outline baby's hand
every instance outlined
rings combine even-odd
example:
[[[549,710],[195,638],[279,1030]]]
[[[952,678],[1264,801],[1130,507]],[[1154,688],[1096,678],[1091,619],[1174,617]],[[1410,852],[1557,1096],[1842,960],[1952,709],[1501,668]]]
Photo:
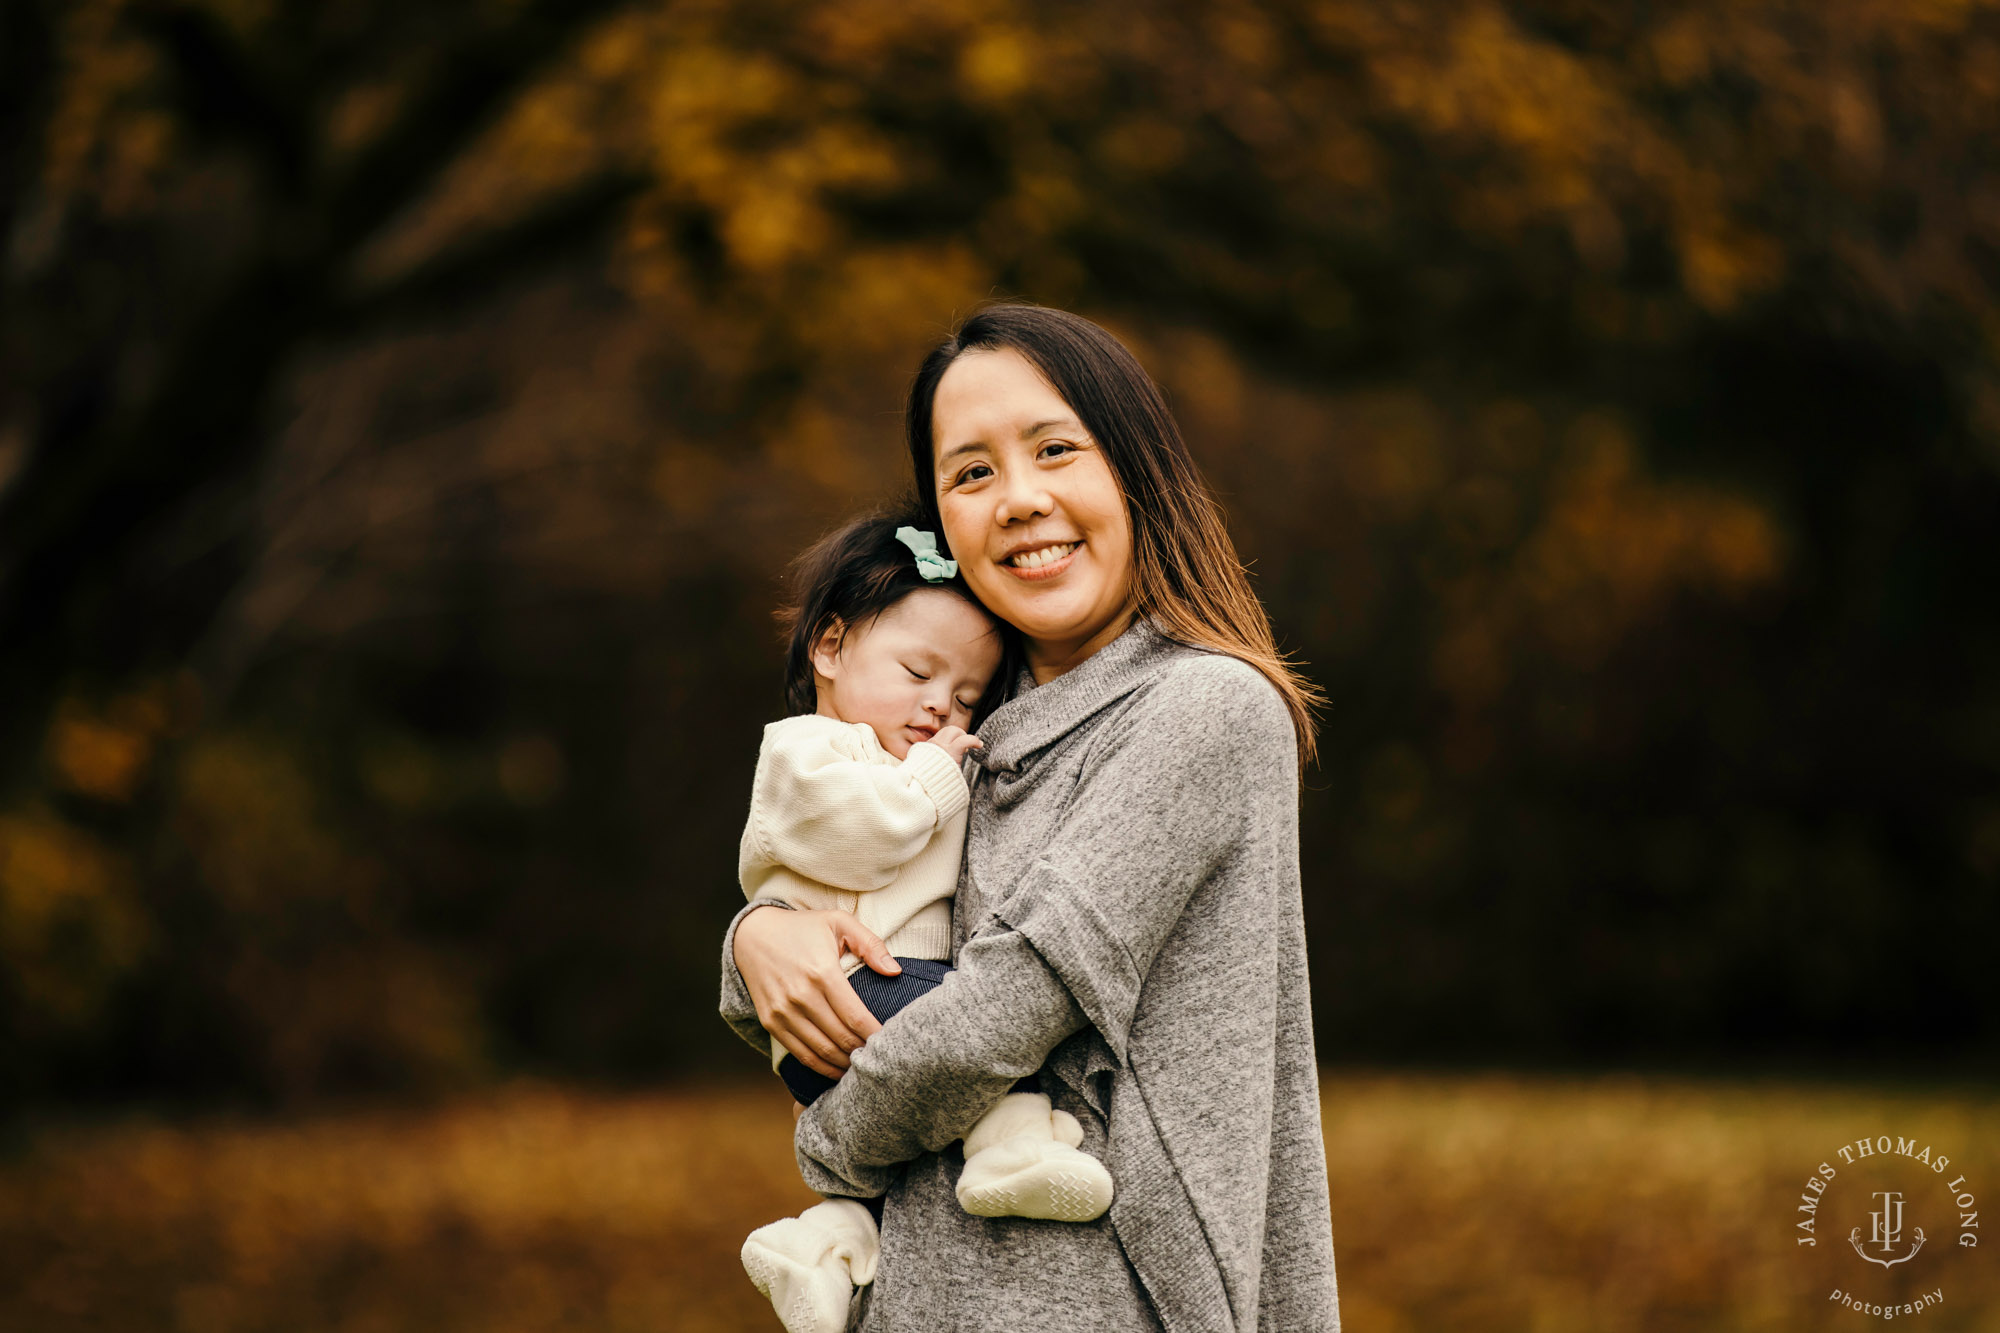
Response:
[[[961,761],[969,750],[981,747],[982,743],[977,737],[956,726],[942,727],[928,742],[944,749],[954,761]]]

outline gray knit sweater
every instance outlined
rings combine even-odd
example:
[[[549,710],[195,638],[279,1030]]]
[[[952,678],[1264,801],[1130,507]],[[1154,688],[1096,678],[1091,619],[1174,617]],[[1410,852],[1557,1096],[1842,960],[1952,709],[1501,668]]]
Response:
[[[926,1330],[1250,1330],[1314,1333],[1339,1327],[1299,882],[1295,738],[1278,693],[1248,664],[1171,642],[1142,622],[1066,675],[1020,693],[981,726],[966,855],[954,912],[954,974],[868,1040],[845,1077],[800,1119],[795,1145],[805,1182],[825,1194],[886,1195],[879,1276],[856,1297],[849,1328],[874,1333]],[[968,1215],[955,1202],[960,1137],[1020,1077],[1039,1070],[1051,1098],[1084,1125],[1084,1149],[1107,1163],[1117,1191],[1109,1214],[1090,1225]],[[733,960],[733,921],[723,947],[723,1017],[754,1046],[769,1048]]]

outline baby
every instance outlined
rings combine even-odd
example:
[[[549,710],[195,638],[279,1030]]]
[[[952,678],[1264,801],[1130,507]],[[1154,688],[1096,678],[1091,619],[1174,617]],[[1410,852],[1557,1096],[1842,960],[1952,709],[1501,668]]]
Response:
[[[959,876],[969,794],[961,761],[980,742],[967,731],[990,703],[1003,658],[1003,629],[978,603],[914,513],[856,519],[819,542],[799,561],[787,663],[787,702],[794,715],[765,728],[738,862],[745,896],[776,898],[798,908],[843,908],[880,936],[903,970],[896,976],[877,975],[849,952],[841,961],[860,999],[882,1021],[941,983],[950,970],[951,902]],[[971,1214],[1083,1222],[1109,1207],[1113,1182],[1101,1163],[1079,1150],[1081,1126],[1051,1104],[1031,1077],[1000,1100],[966,1135],[957,1198]],[[771,1299],[788,1333],[841,1333],[855,1286],[872,1281],[877,1261],[879,1202],[835,1198],[752,1232],[741,1257],[756,1287]],[[774,1067],[802,1105],[834,1086],[773,1042]]]

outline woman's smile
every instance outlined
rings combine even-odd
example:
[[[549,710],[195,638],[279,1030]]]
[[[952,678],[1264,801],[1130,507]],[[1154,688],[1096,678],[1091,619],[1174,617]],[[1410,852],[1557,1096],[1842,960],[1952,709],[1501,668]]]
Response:
[[[1046,581],[1057,577],[1071,566],[1074,554],[1081,548],[1083,542],[1071,540],[1031,546],[1004,557],[999,563],[1017,577],[1027,581]]]

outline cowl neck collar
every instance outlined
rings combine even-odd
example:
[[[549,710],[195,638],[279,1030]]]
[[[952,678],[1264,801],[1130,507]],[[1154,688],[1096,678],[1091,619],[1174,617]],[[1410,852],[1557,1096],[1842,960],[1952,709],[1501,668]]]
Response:
[[[978,731],[983,747],[970,752],[975,762],[989,771],[1013,773],[1029,756],[1044,748],[1090,716],[1130,694],[1155,676],[1160,667],[1180,646],[1160,633],[1147,619],[1137,618],[1125,632],[1073,669],[1041,686],[1025,668],[1017,679],[1015,696],[984,720]]]

